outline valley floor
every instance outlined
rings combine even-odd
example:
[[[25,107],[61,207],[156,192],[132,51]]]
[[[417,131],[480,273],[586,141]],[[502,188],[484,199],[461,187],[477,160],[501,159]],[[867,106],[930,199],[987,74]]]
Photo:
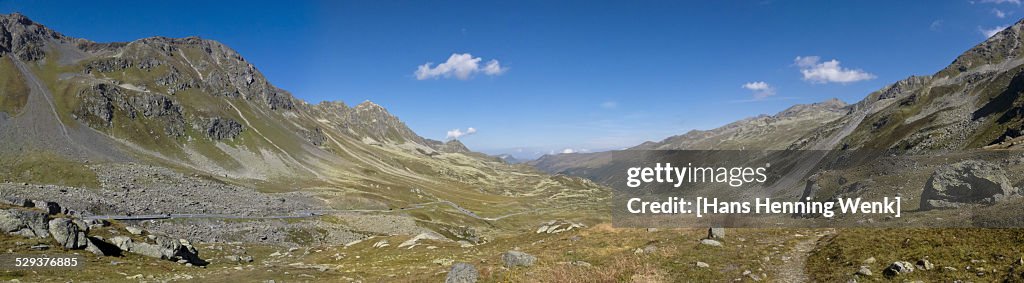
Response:
[[[1024,233],[1016,229],[728,229],[720,247],[700,243],[707,231],[695,229],[616,229],[606,223],[592,227],[555,234],[526,232],[481,245],[465,247],[449,242],[423,240],[412,248],[396,246],[410,237],[403,236],[378,237],[347,246],[321,246],[290,248],[283,246],[236,243],[198,244],[202,257],[211,263],[205,267],[190,267],[171,262],[129,254],[123,257],[98,257],[79,251],[87,260],[84,268],[73,273],[78,282],[161,281],[316,282],[328,281],[371,282],[442,282],[453,262],[467,262],[479,269],[482,282],[641,282],[748,281],[789,282],[814,281],[827,282],[908,280],[941,281],[1021,281]],[[0,272],[0,278],[25,282],[71,280],[65,271],[41,270]],[[1,242],[10,252],[22,254],[58,254],[72,251],[33,251],[28,248],[42,241],[4,235]],[[529,267],[505,268],[500,255],[507,250],[517,250],[537,256],[537,263]],[[892,277],[885,276],[883,270],[895,261],[917,262],[926,259],[932,266]],[[254,262],[236,262],[227,258],[239,254],[253,256]],[[864,265],[872,275],[854,275]],[[391,242],[389,246],[377,247],[381,241]]]

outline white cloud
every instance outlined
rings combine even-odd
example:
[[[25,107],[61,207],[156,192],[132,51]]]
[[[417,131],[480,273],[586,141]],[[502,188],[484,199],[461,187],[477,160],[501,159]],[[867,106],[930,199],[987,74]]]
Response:
[[[607,101],[600,104],[600,107],[606,109],[614,109],[618,107],[618,103],[614,101]]]
[[[1002,11],[998,9],[993,9],[992,12],[997,18],[1005,18],[1007,15],[1007,13]]]
[[[981,0],[980,3],[985,3],[1002,4],[1006,3],[1019,5],[1023,4],[1021,0]]]
[[[816,56],[797,56],[794,60],[795,65],[799,67],[804,79],[813,83],[850,83],[864,80],[868,80],[876,78],[876,76],[859,69],[848,69],[840,66],[840,62],[834,59],[829,61],[820,62],[820,57]]]
[[[471,135],[476,133],[477,131],[474,127],[470,127],[465,130],[467,131],[463,131],[460,129],[455,129],[447,131],[446,139],[457,139],[461,137]]]
[[[465,80],[470,79],[475,73],[481,73],[491,76],[495,76],[503,74],[508,69],[501,66],[498,60],[490,60],[482,68],[480,63],[483,59],[479,57],[474,57],[468,53],[461,54],[455,53],[448,58],[446,62],[439,64],[435,67],[432,67],[433,63],[429,62],[418,67],[414,74],[417,80],[421,80],[443,78],[455,78],[461,80]]]
[[[565,154],[582,153],[586,153],[591,152],[587,149],[583,149],[565,148],[561,151],[551,150],[547,153],[551,155],[560,154]]]
[[[755,99],[762,99],[776,94],[774,87],[763,81],[757,81],[755,82],[749,82],[742,85],[743,88],[747,89],[752,91]]]
[[[942,25],[944,22],[944,21],[940,19],[934,21],[929,25],[929,29],[933,31],[938,31],[941,29]]]
[[[483,69],[483,72],[487,75],[493,75],[491,76],[503,74],[507,69],[508,68],[502,68],[497,60],[495,60],[491,59]]]
[[[1003,25],[1005,26],[997,26],[990,29],[985,29],[980,27],[978,28],[979,32],[983,34],[986,38],[989,38],[1000,32],[1008,27],[1008,26]]]

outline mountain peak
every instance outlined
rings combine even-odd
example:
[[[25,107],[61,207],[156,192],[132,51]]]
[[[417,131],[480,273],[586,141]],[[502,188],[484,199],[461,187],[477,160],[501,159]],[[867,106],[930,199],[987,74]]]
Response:
[[[19,13],[11,13],[13,14],[0,15],[0,56],[11,53],[15,54],[20,60],[27,61],[33,61],[45,58],[45,52],[44,47],[49,41],[67,42],[71,39],[61,34],[33,21],[27,17]]]
[[[443,144],[442,148],[440,150],[445,152],[456,153],[465,153],[470,151],[462,142],[457,139],[451,139]]]
[[[1024,50],[1022,50],[1022,30],[1024,30],[1024,18],[1014,24],[998,32],[987,39],[983,42],[973,47],[957,57],[949,66],[937,73],[934,77],[955,76],[959,74],[984,65],[1000,63],[1018,58],[1024,55]]]
[[[370,101],[371,100],[367,100],[359,104],[354,107],[357,111],[370,110],[382,112],[387,112],[387,110],[383,107],[377,104]]]

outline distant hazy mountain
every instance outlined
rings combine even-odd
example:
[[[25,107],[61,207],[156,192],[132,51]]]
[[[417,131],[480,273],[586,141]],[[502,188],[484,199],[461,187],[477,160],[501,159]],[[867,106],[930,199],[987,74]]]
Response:
[[[797,141],[803,136],[810,134],[816,129],[847,114],[852,107],[835,98],[820,103],[795,105],[774,115],[764,115],[740,120],[712,130],[694,130],[684,134],[670,137],[658,142],[646,142],[626,150],[678,150],[691,149],[695,150],[726,149],[730,150],[753,149],[785,149]],[[606,152],[547,155],[527,163],[542,170],[553,173],[562,173],[594,178],[603,177],[592,175],[610,162],[613,152]]]
[[[510,164],[514,164],[523,163],[523,161],[518,159],[512,155],[510,154],[500,154],[495,156],[505,162]]]

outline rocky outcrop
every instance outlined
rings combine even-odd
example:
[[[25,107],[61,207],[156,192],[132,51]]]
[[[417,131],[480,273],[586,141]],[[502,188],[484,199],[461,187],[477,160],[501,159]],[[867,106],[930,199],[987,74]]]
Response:
[[[78,93],[77,98],[80,102],[78,108],[73,111],[73,117],[81,121],[94,128],[101,127],[110,127],[114,116],[114,106],[113,102],[116,98],[121,96],[121,92],[119,88],[108,84],[99,84],[90,88],[84,89]]]
[[[205,126],[206,135],[213,140],[219,140],[234,139],[244,131],[244,126],[233,119],[220,117],[216,117],[208,120]]]
[[[167,74],[164,75],[155,79],[155,83],[161,86],[166,86],[166,93],[173,95],[179,91],[181,91],[192,88],[197,88],[201,87],[201,84],[190,76],[182,75],[175,67],[171,67]]]
[[[116,57],[114,58],[110,58],[95,60],[85,64],[83,71],[86,74],[91,74],[95,72],[103,73],[107,73],[111,72],[120,71],[133,67],[134,65],[131,61],[120,57]]]
[[[879,100],[884,99],[888,99],[901,97],[901,96],[919,88],[927,84],[930,80],[930,76],[912,76],[887,86],[880,90]]]
[[[174,261],[185,264],[198,265],[204,265],[208,263],[199,257],[199,252],[188,240],[172,238],[162,235],[148,234],[143,241],[136,241],[127,236],[118,236],[111,238],[109,243],[102,238],[89,236],[90,226],[104,227],[104,221],[86,221],[76,218],[61,217],[50,219],[49,214],[39,209],[53,206],[44,206],[33,208],[20,208],[0,209],[0,230],[10,234],[28,237],[43,238],[52,237],[62,248],[76,250],[83,249],[97,255],[104,256],[115,256],[128,252],[150,257]],[[37,203],[51,203],[58,207],[57,203],[40,201],[4,199],[9,203],[20,203],[28,206]],[[78,215],[71,211],[64,211],[68,214]]]
[[[161,94],[149,93],[136,93],[110,84],[102,83],[79,91],[77,97],[80,101],[78,108],[73,111],[73,117],[94,128],[103,128],[112,126],[116,115],[123,115],[128,119],[146,118],[155,120],[164,126],[166,133],[170,136],[184,136],[185,121],[182,111],[182,107],[169,97]]]
[[[15,209],[0,210],[0,231],[20,236],[42,238],[50,236],[48,223],[49,219],[48,215],[44,212],[37,210],[20,209],[14,208]]]
[[[322,129],[317,127],[312,130],[303,130],[302,133],[303,135],[310,144],[319,147],[324,146],[327,139]]]
[[[934,172],[927,182],[921,197],[921,208],[926,210],[941,208],[955,208],[971,204],[991,204],[1018,193],[1016,188],[1012,186],[1001,168],[994,164],[988,162],[975,160],[969,160],[941,167]]]

